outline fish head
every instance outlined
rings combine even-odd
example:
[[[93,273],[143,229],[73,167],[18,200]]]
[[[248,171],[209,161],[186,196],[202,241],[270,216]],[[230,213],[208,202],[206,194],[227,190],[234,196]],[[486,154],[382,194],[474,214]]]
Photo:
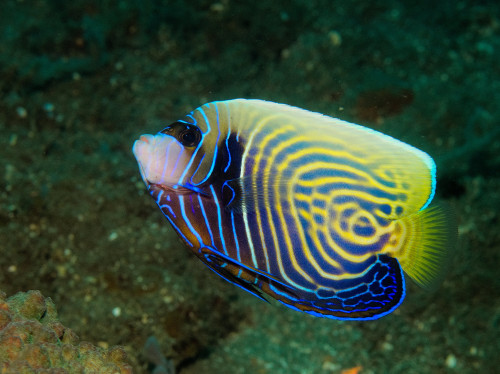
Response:
[[[181,121],[177,121],[165,128],[155,135],[147,134],[141,135],[139,139],[135,141],[133,148],[133,152],[138,163],[142,178],[145,183],[148,187],[157,186],[167,189],[184,184],[188,170],[192,164],[191,160],[202,140],[202,134],[197,126]]]

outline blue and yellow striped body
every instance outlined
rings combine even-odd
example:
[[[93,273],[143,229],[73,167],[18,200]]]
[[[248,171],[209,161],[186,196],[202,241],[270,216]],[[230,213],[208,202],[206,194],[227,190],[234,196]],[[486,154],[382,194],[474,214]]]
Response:
[[[444,240],[438,229],[431,232],[436,241],[425,244],[432,254],[423,265],[414,266],[413,247],[423,244],[425,223],[435,218],[440,226],[443,216],[426,209],[435,191],[435,165],[427,154],[383,134],[363,127],[286,105],[256,100],[239,99],[205,104],[155,136],[144,136],[133,146],[143,177],[159,207],[188,247],[209,267],[227,280],[260,297],[262,291],[288,306],[314,315],[342,319],[374,319],[389,313],[399,306],[405,295],[404,277],[401,266],[424,285],[433,279],[423,268],[441,258],[439,247]],[[427,220],[419,216],[423,210],[432,212]]]

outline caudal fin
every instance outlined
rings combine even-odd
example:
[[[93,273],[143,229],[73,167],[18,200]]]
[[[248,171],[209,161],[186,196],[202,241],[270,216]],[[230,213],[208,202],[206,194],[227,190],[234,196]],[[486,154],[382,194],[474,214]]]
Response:
[[[439,205],[435,205],[403,218],[409,229],[409,235],[406,242],[405,249],[398,258],[403,270],[420,286],[427,289],[432,289],[438,285],[444,277],[449,260],[450,253],[456,243],[457,231],[457,227],[455,218],[450,208]]]

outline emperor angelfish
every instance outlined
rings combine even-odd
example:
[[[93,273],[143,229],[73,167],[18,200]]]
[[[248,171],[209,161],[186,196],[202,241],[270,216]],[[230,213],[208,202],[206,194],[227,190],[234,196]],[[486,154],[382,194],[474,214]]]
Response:
[[[143,135],[134,143],[133,150],[148,191],[181,239],[201,261],[221,277],[262,299],[264,293],[293,309],[321,317],[355,320],[375,319],[390,313],[400,305],[405,296],[404,272],[421,286],[429,288],[439,280],[451,241],[456,230],[441,207],[429,207],[436,188],[436,165],[429,155],[407,144],[368,128],[287,105],[258,100],[236,99],[205,104],[154,135]]]

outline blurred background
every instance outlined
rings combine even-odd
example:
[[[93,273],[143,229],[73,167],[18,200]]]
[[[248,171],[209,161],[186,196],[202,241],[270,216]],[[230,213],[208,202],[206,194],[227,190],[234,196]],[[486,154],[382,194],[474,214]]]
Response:
[[[500,3],[496,1],[351,1],[309,0],[275,1],[221,0],[119,1],[3,0],[0,15],[0,288],[8,296],[35,288],[54,301],[60,322],[101,349],[122,345],[135,373],[239,373],[409,373],[492,373],[499,370],[500,286],[498,275],[500,252],[499,208],[500,204]],[[256,98],[287,103],[367,126],[393,136],[428,152],[438,163],[438,198],[454,207],[459,225],[459,246],[454,250],[447,279],[435,292],[426,292],[409,283],[407,298],[397,311],[377,321],[347,322],[316,318],[263,302],[218,278],[186,250],[146,192],[130,147],[140,134],[153,133],[205,102],[239,97]],[[154,349],[144,343],[154,335]]]

